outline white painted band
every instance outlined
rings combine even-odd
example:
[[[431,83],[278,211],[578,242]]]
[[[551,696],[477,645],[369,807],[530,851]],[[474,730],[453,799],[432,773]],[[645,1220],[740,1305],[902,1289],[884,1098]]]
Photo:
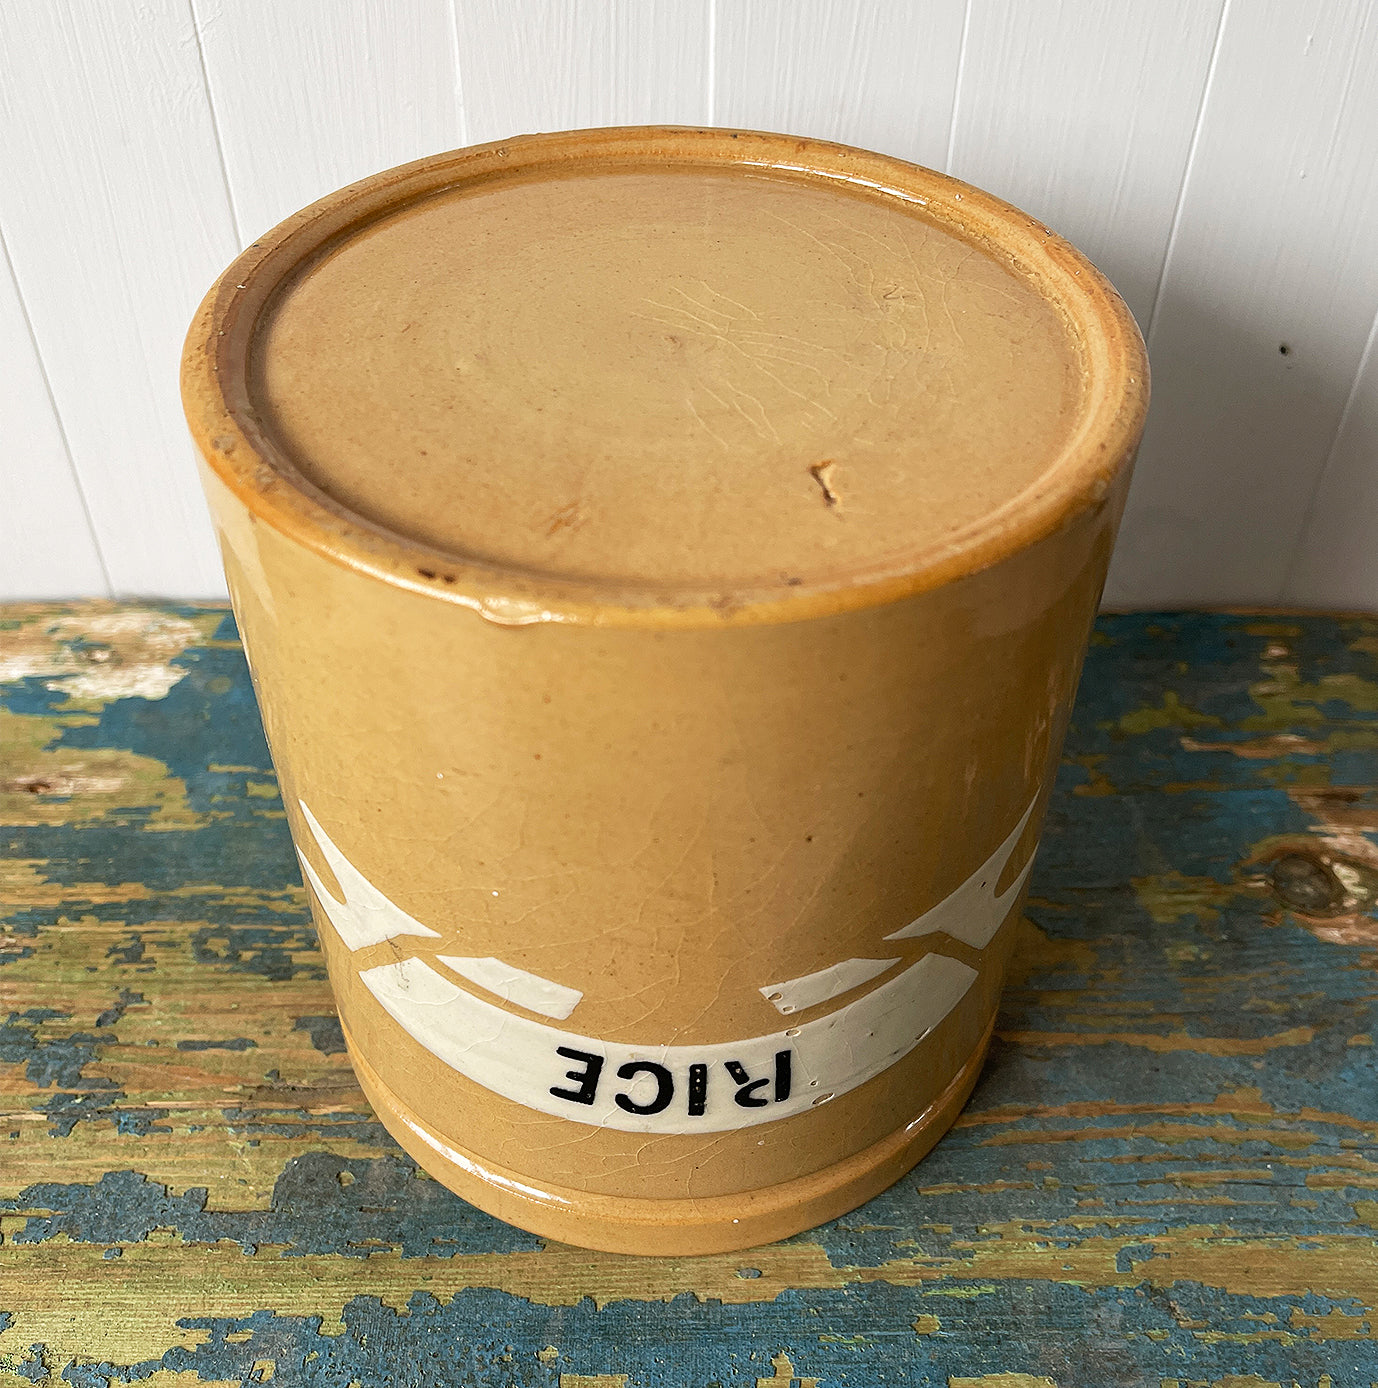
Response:
[[[948,896],[904,927],[885,937],[887,941],[914,938],[937,933],[944,933],[977,949],[985,949],[1006,918],[1032,870],[1036,851],[1030,853],[1024,867],[1001,894],[996,894],[997,884],[1023,835],[1036,803],[1036,799],[1029,804],[1016,825],[985,862]]]
[[[410,1036],[445,1063],[491,1091],[538,1111],[593,1126],[642,1133],[678,1134],[735,1130],[803,1113],[861,1085],[908,1054],[962,999],[977,975],[971,967],[942,954],[929,954],[887,983],[837,1011],[785,1031],[702,1046],[640,1046],[614,1043],[565,1031],[507,1011],[460,988],[415,957],[365,970],[359,975],[379,1003]]]
[[[463,957],[440,954],[437,959],[463,977],[506,1001],[558,1020],[565,1020],[583,998],[581,991],[539,976],[493,957]]]
[[[633,1045],[600,1040],[519,1015],[460,986],[415,956],[360,971],[360,977],[381,1006],[421,1046],[472,1081],[523,1106],[592,1126],[662,1134],[727,1131],[770,1122],[808,1111],[865,1083],[911,1052],[964,997],[978,973],[963,962],[934,951],[843,1007],[782,1031],[704,1045]],[[942,934],[983,950],[1008,915],[1031,869],[1033,856],[1001,894],[995,891],[1034,811],[1032,802],[1008,836],[981,866],[947,898],[886,939]],[[324,912],[351,951],[407,935],[442,938],[388,899],[351,864],[302,803],[306,823],[345,894],[343,902],[330,895],[303,855],[303,868]],[[577,990],[492,957],[437,955],[437,960],[498,998],[561,1021],[577,1009],[584,995]],[[867,984],[899,959],[851,959],[759,991],[783,1012],[808,1011]]]

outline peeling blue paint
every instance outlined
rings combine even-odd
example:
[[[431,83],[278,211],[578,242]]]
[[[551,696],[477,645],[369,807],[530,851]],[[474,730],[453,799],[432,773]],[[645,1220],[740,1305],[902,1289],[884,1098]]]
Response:
[[[133,1171],[109,1172],[94,1184],[35,1184],[24,1189],[15,1200],[0,1200],[0,1212],[30,1213],[11,1241],[17,1244],[39,1243],[61,1236],[77,1243],[137,1244],[155,1230],[174,1232],[186,1243],[234,1242],[250,1254],[261,1245],[282,1246],[285,1257],[318,1252],[363,1259],[380,1248],[394,1248],[407,1257],[431,1257],[482,1252],[509,1252],[540,1248],[540,1240],[478,1211],[417,1170],[410,1160],[399,1155],[355,1160],[316,1150],[290,1160],[277,1180],[268,1210],[238,1211],[206,1210],[208,1191],[203,1186],[172,1196],[167,1187]]]
[[[329,1055],[346,1053],[346,1045],[337,1015],[326,1015],[299,1017],[293,1023],[294,1030],[306,1031],[314,1048],[324,1054]]]
[[[1195,1381],[1249,1373],[1266,1382],[1317,1385],[1326,1373],[1337,1388],[1366,1384],[1375,1364],[1373,1347],[1362,1343],[1210,1343],[1190,1325],[1203,1319],[1213,1333],[1255,1335],[1276,1303],[1213,1295],[1207,1305],[1191,1285],[1165,1295],[1140,1287],[1099,1294],[1041,1282],[1014,1281],[976,1297],[933,1296],[920,1289],[878,1285],[841,1291],[787,1292],[768,1306],[728,1306],[683,1294],[652,1308],[625,1301],[598,1310],[587,1300],[571,1307],[543,1308],[501,1292],[472,1288],[446,1304],[420,1289],[400,1312],[362,1294],[343,1308],[343,1334],[322,1334],[319,1319],[260,1313],[240,1319],[187,1318],[181,1325],[209,1337],[193,1350],[173,1349],[158,1360],[86,1383],[134,1382],[158,1369],[193,1370],[206,1379],[247,1382],[255,1363],[271,1361],[275,1379],[308,1388],[346,1388],[351,1382],[394,1388],[557,1388],[560,1374],[626,1374],[629,1388],[754,1388],[757,1378],[773,1378],[772,1357],[785,1351],[797,1375],[817,1378],[825,1388],[871,1388],[871,1384],[947,1388],[949,1378],[1013,1372],[1044,1376],[1067,1388],[1136,1388],[1189,1372]],[[1334,1308],[1323,1297],[1288,1299],[1288,1305],[1315,1315]],[[917,1335],[912,1327],[919,1316],[936,1312],[942,1325],[935,1334]],[[560,1352],[547,1362],[536,1357],[547,1344]]]

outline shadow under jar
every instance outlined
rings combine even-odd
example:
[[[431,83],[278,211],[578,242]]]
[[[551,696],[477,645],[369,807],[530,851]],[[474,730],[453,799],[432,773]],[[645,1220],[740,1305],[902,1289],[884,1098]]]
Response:
[[[1140,335],[1115,291],[1077,251],[1024,214],[958,181],[882,156],[808,140],[725,130],[629,128],[533,136],[445,154],[375,176],[320,201],[255,242],[210,291],[187,338],[182,387],[246,650],[354,1067],[384,1125],[430,1173],[476,1205],[540,1234],[600,1249],[681,1255],[747,1247],[843,1214],[909,1170],[952,1122],[978,1074],[1147,404],[1147,367]]]

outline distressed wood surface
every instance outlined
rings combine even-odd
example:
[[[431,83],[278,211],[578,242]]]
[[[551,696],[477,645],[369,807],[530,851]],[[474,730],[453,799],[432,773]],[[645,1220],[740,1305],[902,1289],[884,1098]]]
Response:
[[[0,800],[4,911],[0,960],[0,1383],[600,1385],[1063,1388],[1079,1385],[1367,1385],[1378,1379],[1378,1085],[1374,1085],[1378,946],[1378,619],[1184,615],[1103,617],[1092,646],[992,1057],[958,1126],[914,1173],[855,1214],[777,1245],[721,1258],[637,1261],[549,1244],[483,1216],[416,1171],[369,1113],[347,1065],[234,627],[223,608],[90,604],[0,609]]]

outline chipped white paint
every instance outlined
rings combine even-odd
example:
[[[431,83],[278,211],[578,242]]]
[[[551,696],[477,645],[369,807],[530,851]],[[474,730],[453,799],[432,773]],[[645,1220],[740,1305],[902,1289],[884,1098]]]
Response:
[[[121,774],[109,775],[84,775],[69,771],[45,771],[40,775],[18,777],[11,784],[25,790],[33,790],[36,783],[41,783],[41,794],[46,799],[111,796],[123,791],[130,783],[130,777]]]
[[[95,700],[103,702],[126,698],[141,698],[147,700],[161,700],[188,674],[186,669],[169,665],[159,666],[151,665],[133,669],[99,668],[89,669],[68,678],[46,682],[49,689],[62,691],[75,700]]]
[[[425,1049],[484,1088],[531,1109],[598,1127],[657,1134],[729,1131],[801,1114],[861,1085],[909,1054],[964,996],[977,976],[975,969],[937,953],[927,955],[887,983],[835,1012],[788,1030],[708,1045],[629,1045],[571,1033],[507,1011],[451,983],[417,957],[361,971],[360,978],[387,1013]],[[699,1074],[699,1103],[695,1105],[695,1069]]]
[[[567,1019],[584,995],[581,991],[531,973],[493,957],[465,957],[438,955],[438,960],[463,977],[506,1001],[558,1020]]]
[[[1024,867],[1002,893],[996,895],[996,887],[1027,826],[1036,802],[1031,802],[1008,837],[974,873],[945,899],[901,929],[885,937],[889,940],[909,939],[942,932],[975,948],[984,949],[1008,915],[1032,870],[1035,852],[1031,851]]]
[[[795,979],[762,987],[759,991],[783,1016],[818,1005],[859,987],[877,977],[900,960],[895,958],[881,960],[852,958]]]
[[[172,663],[190,647],[203,643],[207,634],[194,620],[141,609],[41,619],[8,635],[0,650],[0,682],[43,677],[45,689],[66,694],[70,700],[106,702],[123,698],[162,699],[189,673],[188,667]]]
[[[326,888],[307,857],[298,849],[298,856],[304,874],[332,925],[351,951],[404,935],[440,938],[436,932],[417,921],[378,890],[354,867],[330,838],[305,803],[299,800],[300,808],[318,847],[345,895],[343,901],[336,899]]]

